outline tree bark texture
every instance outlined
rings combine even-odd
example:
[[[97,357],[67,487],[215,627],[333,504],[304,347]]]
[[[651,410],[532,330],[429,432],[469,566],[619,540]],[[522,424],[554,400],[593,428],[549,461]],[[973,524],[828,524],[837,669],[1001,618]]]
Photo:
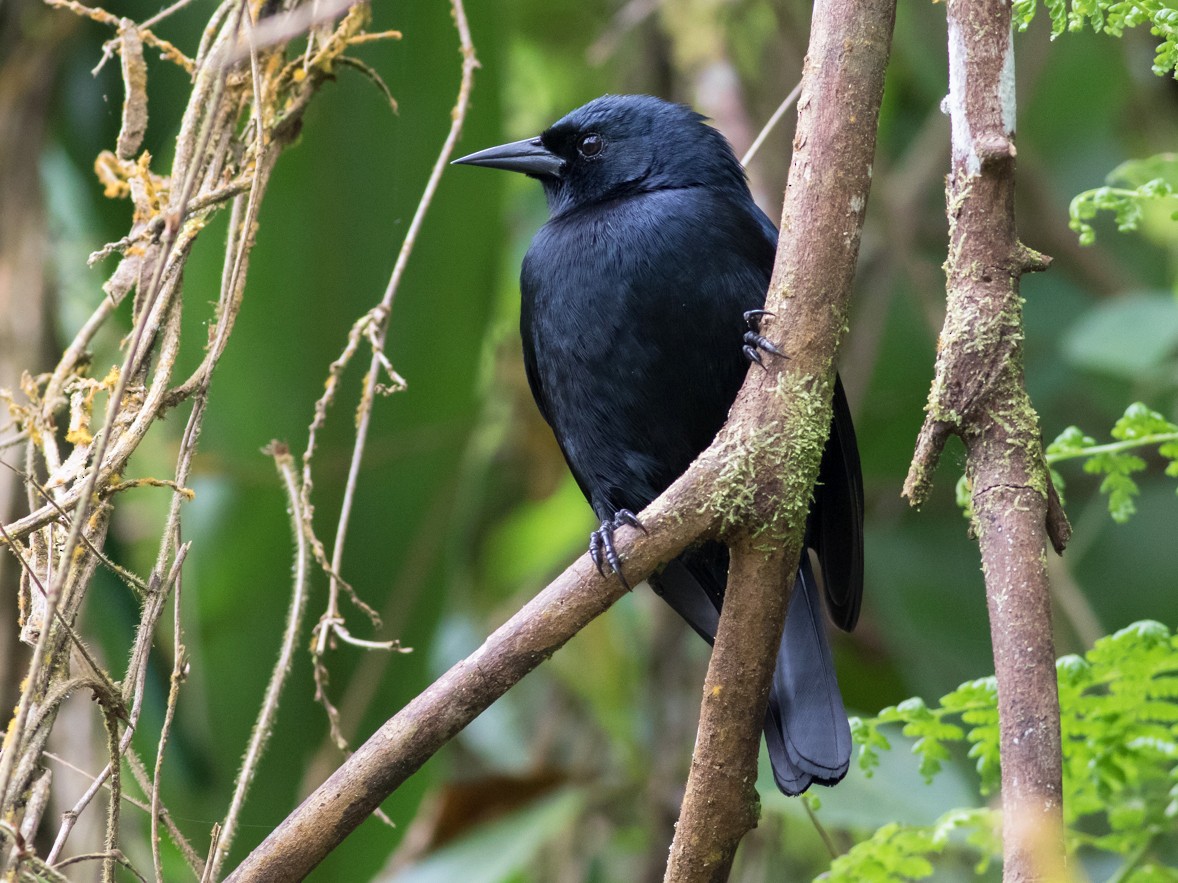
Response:
[[[948,307],[927,414],[904,491],[916,505],[926,496],[940,451],[949,434],[960,435],[967,449],[966,473],[971,483],[973,518],[984,570],[999,701],[1004,821],[1004,878],[1008,881],[1038,881],[1063,862],[1061,741],[1046,555],[1047,539],[1061,552],[1069,530],[1044,461],[1038,419],[1025,389],[1020,275],[1047,267],[1047,260],[1018,241],[1014,212],[1015,153],[1015,76],[1010,4],[1001,0],[949,0],[948,11],[950,89],[947,105],[952,121],[952,166],[947,185],[950,244],[947,272]]]
[[[847,312],[872,174],[878,117],[895,16],[895,0],[820,0],[814,5],[809,49],[804,69],[793,155],[783,209],[779,249],[766,306],[780,320],[769,331],[789,359],[772,361],[772,372],[752,371],[717,442],[703,457],[716,452],[725,458],[714,465],[721,480],[720,524],[739,524],[727,533],[733,560],[721,621],[706,680],[696,750],[665,881],[726,881],[739,841],[757,822],[756,768],[765,707],[795,571],[802,548],[811,495],[831,419],[830,407],[836,351],[847,325]],[[742,475],[752,479],[744,493]]]

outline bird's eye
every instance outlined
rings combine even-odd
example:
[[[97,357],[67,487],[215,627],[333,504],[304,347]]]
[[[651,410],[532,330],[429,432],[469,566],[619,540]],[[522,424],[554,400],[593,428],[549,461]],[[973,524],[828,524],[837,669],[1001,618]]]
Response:
[[[577,149],[581,156],[587,158],[591,158],[595,157],[601,153],[605,145],[604,139],[598,133],[587,133],[579,138],[577,142]]]

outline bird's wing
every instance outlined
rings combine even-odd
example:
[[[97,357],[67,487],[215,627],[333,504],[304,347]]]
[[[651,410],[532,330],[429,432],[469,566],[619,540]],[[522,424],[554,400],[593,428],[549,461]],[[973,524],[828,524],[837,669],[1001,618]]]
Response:
[[[525,259],[521,272],[521,310],[520,325],[524,367],[527,380],[537,407],[545,421],[551,426],[552,421],[538,370],[534,332],[532,326],[532,306],[534,302],[536,282],[530,270],[529,260]]]
[[[854,627],[859,616],[864,580],[863,536],[864,507],[861,469],[855,433],[846,396],[840,379],[836,373],[831,431],[823,454],[811,523],[812,541],[820,559],[828,608],[835,623],[847,632]]]
[[[702,637],[710,644],[714,642],[726,583],[728,563],[728,551],[721,543],[709,543],[687,550],[678,558],[667,564],[661,572],[651,575],[648,581],[654,591]]]

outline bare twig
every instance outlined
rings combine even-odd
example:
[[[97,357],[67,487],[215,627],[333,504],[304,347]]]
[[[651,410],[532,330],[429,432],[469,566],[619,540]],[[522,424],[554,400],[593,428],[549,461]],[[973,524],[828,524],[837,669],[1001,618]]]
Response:
[[[58,624],[65,632],[98,681],[104,685],[107,701],[118,702],[119,692],[107,674],[94,658],[81,638],[56,608],[54,612]],[[18,545],[11,540],[4,527],[0,524],[0,535],[9,541],[9,547],[25,574],[43,596],[47,593],[45,588],[35,571],[24,556]]]
[[[48,5],[65,9],[117,29],[121,26],[122,20],[101,8],[89,7],[75,0],[44,0]],[[193,69],[193,62],[171,43],[156,36],[146,29],[146,25],[139,29],[139,35],[143,42],[159,50],[163,57],[172,61],[191,73]],[[107,56],[104,52],[104,61]]]
[[[161,804],[160,787],[164,754],[177,705],[180,686],[187,675],[188,661],[182,638],[181,615],[181,580],[178,573],[173,594],[173,652],[174,660],[164,718],[161,726],[150,790],[150,820],[152,859],[157,883],[163,883],[162,861],[159,848],[160,842],[159,824],[161,815]],[[189,547],[188,543],[181,547],[182,554],[186,555]]]
[[[802,87],[802,81],[798,82],[770,117],[756,137],[740,161],[742,165],[747,167],[759,151],[764,142],[789,109],[796,102]]]
[[[280,696],[294,659],[307,600],[307,587],[310,556],[303,525],[300,490],[293,459],[285,445],[272,441],[269,451],[273,457],[288,500],[296,549],[291,599],[283,641],[236,782],[230,805],[222,825],[217,847],[212,858],[210,876],[215,880],[219,878],[220,868],[232,843],[242,807],[276,718]]]
[[[176,826],[167,809],[161,804],[158,810],[159,819],[164,822],[171,838],[199,877],[204,862],[195,854],[187,840]],[[132,750],[127,755],[130,768],[136,780],[145,793],[150,793],[151,787],[145,770]],[[74,764],[67,759],[46,750],[44,757],[81,776],[91,783],[95,781],[95,776]],[[124,791],[121,799],[146,813],[151,813],[151,805],[128,794]],[[109,790],[109,784],[105,782],[101,785]]]
[[[123,853],[119,850],[109,850],[102,852],[81,854],[62,861],[53,867],[55,871],[71,865],[89,861],[102,861],[105,867],[108,863],[112,865],[116,862],[123,866],[139,880],[146,883],[145,879]],[[63,876],[60,880],[67,880]]]
[[[177,0],[173,4],[161,10],[154,15],[140,23],[140,29],[144,29],[149,28],[175,13],[190,4],[194,0]]]
[[[140,640],[136,645],[124,685],[124,697],[130,694],[132,698],[130,714],[126,728],[114,757],[94,779],[88,789],[69,811],[63,814],[63,821],[47,859],[52,864],[61,853],[77,819],[112,775],[114,766],[128,750],[141,712],[146,672],[146,657],[151,643]],[[177,554],[168,575],[157,589],[155,596],[166,599],[170,585],[177,579],[188,548],[184,546]],[[154,626],[150,613],[145,613],[141,625],[140,634],[151,634]],[[151,628],[143,628],[144,621],[150,624]],[[162,608],[162,600],[158,603]]]
[[[248,58],[252,51],[258,51],[287,42],[306,33],[317,25],[332,21],[349,9],[360,4],[363,0],[319,0],[319,2],[307,3],[289,12],[271,17],[262,22],[252,31],[246,44],[227,47],[222,58],[215,63],[219,66],[230,67]]]
[[[110,758],[110,776],[107,820],[104,844],[105,854],[102,867],[102,883],[114,883],[114,869],[119,833],[122,787],[122,772],[118,720],[108,709],[104,707],[103,714],[107,737],[107,747]]]
[[[478,65],[462,0],[451,0],[462,58],[462,72],[458,95],[451,116],[451,124],[406,234],[380,303],[353,326],[343,352],[331,365],[324,394],[316,404],[315,415],[310,428],[307,449],[303,456],[304,494],[309,496],[311,485],[311,463],[316,441],[316,432],[322,425],[343,369],[357,350],[362,337],[369,340],[372,352],[356,419],[356,433],[336,529],[330,565],[326,568],[329,578],[328,606],[317,625],[316,658],[324,655],[331,637],[362,646],[375,646],[372,642],[361,642],[344,629],[339,607],[339,593],[344,584],[340,577],[348,529],[376,395],[381,391],[381,376],[390,376],[394,388],[404,388],[404,383],[384,354],[389,319],[396,294],[426,214],[461,131],[469,105],[474,73]],[[375,645],[387,649],[396,649],[395,643],[382,642]],[[309,500],[305,495],[306,511],[310,515]],[[312,530],[308,519],[305,529]]]

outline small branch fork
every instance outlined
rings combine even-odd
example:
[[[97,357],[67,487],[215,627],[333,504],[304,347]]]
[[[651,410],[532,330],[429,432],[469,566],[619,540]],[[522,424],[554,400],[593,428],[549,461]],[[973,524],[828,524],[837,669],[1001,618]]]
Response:
[[[1010,5],[1002,0],[949,0],[948,21],[950,90],[947,103],[952,122],[952,166],[947,185],[950,243],[947,276],[948,307],[926,416],[903,492],[917,506],[926,498],[938,458],[949,435],[960,435],[967,449],[966,472],[972,488],[974,521],[985,577],[999,699],[1005,839],[1004,877],[1008,882],[1050,879],[1063,866],[1061,742],[1045,546],[1048,540],[1061,554],[1071,532],[1045,464],[1037,416],[1026,393],[1023,370],[1023,331],[1019,283],[1022,273],[1043,270],[1050,261],[1018,241],[1014,216],[1015,144],[1015,77]]]

